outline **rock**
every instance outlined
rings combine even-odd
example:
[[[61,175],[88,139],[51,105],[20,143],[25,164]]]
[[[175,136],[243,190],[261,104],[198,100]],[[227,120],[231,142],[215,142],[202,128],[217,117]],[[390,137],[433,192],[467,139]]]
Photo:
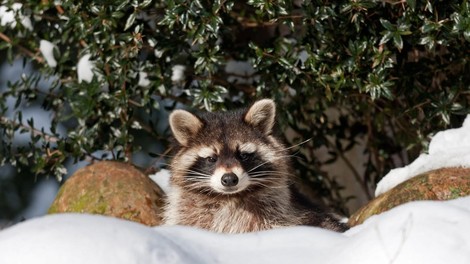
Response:
[[[424,200],[447,200],[470,195],[470,168],[443,168],[424,173],[410,179],[400,184],[389,191],[377,197],[359,210],[350,217],[348,223],[351,227],[362,223],[368,218],[373,215],[379,214],[400,205],[411,201]]]
[[[98,214],[117,217],[137,222],[151,226],[160,225],[162,217],[163,198],[164,194],[160,187],[156,184],[147,176],[133,166],[125,163],[112,161],[102,161],[78,170],[71,178],[66,181],[59,191],[55,200],[49,210],[49,214],[56,213],[67,213],[71,212],[82,213]]]

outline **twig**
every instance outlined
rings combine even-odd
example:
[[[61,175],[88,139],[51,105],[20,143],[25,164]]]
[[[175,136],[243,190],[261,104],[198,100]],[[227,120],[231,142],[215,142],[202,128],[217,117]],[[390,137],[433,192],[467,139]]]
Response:
[[[3,116],[1,116],[0,119],[0,124],[5,125],[9,125],[18,126],[29,131],[35,136],[37,136],[38,135],[43,137],[45,141],[53,143],[56,143],[61,140],[58,137],[51,135],[45,133],[30,126],[25,125],[21,123],[16,122],[7,118]]]
[[[18,49],[23,53],[42,64],[46,63],[45,62],[44,58],[41,57],[24,47],[20,45],[17,45]],[[0,32],[0,39],[10,44],[12,44],[12,40],[6,35]]]

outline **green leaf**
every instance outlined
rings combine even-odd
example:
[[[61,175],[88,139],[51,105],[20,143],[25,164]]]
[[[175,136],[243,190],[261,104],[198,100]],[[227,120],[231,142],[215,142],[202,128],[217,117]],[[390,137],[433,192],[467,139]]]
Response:
[[[286,68],[291,69],[293,66],[288,60],[287,58],[281,57],[280,56],[279,60],[278,60],[281,65]]]
[[[113,12],[111,16],[114,18],[118,18],[118,19],[123,17],[125,14],[126,13],[119,11],[115,11],[117,12]]]
[[[144,0],[141,4],[140,2],[139,8],[145,8],[151,4],[152,2],[152,0]]]
[[[403,42],[402,38],[400,34],[394,34],[393,37],[393,42],[395,46],[396,47],[400,50],[404,49],[403,48]]]
[[[386,32],[382,38],[381,39],[379,43],[379,45],[380,45],[387,43],[391,38],[392,40],[393,34],[392,32]]]
[[[383,27],[389,31],[394,31],[396,30],[394,25],[391,24],[388,20],[380,18],[380,22]]]
[[[137,14],[137,13],[135,12],[131,14],[128,18],[126,22],[124,30],[130,29],[129,28],[134,24]]]

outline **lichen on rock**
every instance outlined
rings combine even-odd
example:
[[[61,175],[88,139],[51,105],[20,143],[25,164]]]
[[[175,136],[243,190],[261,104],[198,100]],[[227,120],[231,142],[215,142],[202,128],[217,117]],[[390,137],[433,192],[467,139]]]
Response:
[[[162,217],[163,198],[164,194],[160,187],[147,176],[130,164],[113,161],[102,161],[78,170],[71,178],[66,181],[59,191],[55,200],[49,209],[49,213],[83,213],[98,214],[117,217],[137,222],[151,226],[160,225]]]
[[[397,206],[411,201],[428,200],[449,200],[470,195],[470,168],[443,168],[424,173],[410,179],[402,183],[385,193],[380,195],[360,209],[349,218],[349,225],[354,226],[362,223],[368,218],[372,216],[389,210]]]

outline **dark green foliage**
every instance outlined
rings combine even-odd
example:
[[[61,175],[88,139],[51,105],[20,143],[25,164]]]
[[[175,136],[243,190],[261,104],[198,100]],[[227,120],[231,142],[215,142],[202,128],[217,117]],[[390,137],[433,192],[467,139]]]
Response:
[[[278,102],[282,131],[293,131],[285,137],[293,145],[307,139],[313,139],[300,146],[295,166],[304,181],[331,204],[344,210],[348,198],[340,195],[341,188],[335,178],[343,176],[326,173],[322,166],[341,160],[345,162],[367,196],[371,196],[375,183],[392,168],[408,163],[426,148],[431,134],[443,129],[458,126],[469,111],[470,83],[470,4],[465,1],[278,1],[259,0],[239,1],[62,1],[60,6],[47,1],[23,1],[22,12],[17,13],[16,28],[9,25],[0,26],[0,47],[10,62],[22,55],[39,71],[23,77],[0,92],[0,108],[2,117],[7,111],[6,98],[12,96],[19,100],[13,118],[1,118],[2,144],[2,162],[30,168],[36,174],[53,174],[59,177],[65,173],[64,162],[68,160],[101,159],[93,154],[98,150],[109,150],[115,159],[131,159],[133,153],[150,152],[148,142],[157,141],[167,146],[168,131],[161,127],[167,122],[159,112],[173,109],[176,103],[212,111],[243,105],[257,98],[272,97]],[[20,109],[23,104],[38,103],[52,115],[52,123],[38,125],[32,120],[23,120]],[[362,176],[344,154],[360,142],[365,145],[365,172]],[[94,65],[94,80],[78,82],[77,64],[87,53]],[[40,40],[48,40],[55,45],[56,67],[50,67],[39,50]],[[248,62],[254,68],[243,74],[227,71],[227,64],[234,61]],[[11,145],[16,132],[32,134],[28,145]],[[314,151],[325,149],[330,157],[321,161],[315,158]],[[48,89],[37,89],[39,79],[50,77]],[[21,23],[22,15],[31,19],[34,30],[29,30]],[[184,78],[175,77],[176,65],[184,65]],[[143,72],[148,76],[149,85],[138,84]],[[36,127],[51,127],[46,133]],[[58,133],[58,126],[66,129],[66,133]]]

